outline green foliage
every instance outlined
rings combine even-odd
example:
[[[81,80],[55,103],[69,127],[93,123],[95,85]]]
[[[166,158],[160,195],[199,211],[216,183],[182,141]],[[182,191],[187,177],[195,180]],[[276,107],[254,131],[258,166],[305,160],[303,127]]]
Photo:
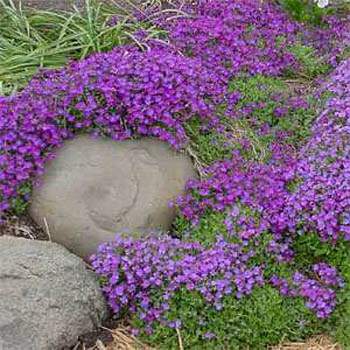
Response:
[[[224,213],[216,213],[211,211],[207,213],[201,219],[198,225],[194,226],[189,222],[182,216],[177,217],[174,223],[174,233],[178,236],[189,241],[196,241],[206,246],[210,246],[212,244],[216,241],[218,236],[222,236],[229,239],[228,234],[224,221],[226,214]]]
[[[229,87],[230,91],[237,91],[241,94],[241,98],[236,107],[237,110],[241,110],[245,107],[253,103],[260,104],[259,108],[255,108],[251,114],[253,118],[252,122],[258,127],[265,123],[272,127],[274,131],[287,131],[291,135],[287,141],[296,146],[300,146],[309,135],[311,126],[316,114],[317,101],[312,96],[307,94],[303,97],[310,106],[307,108],[299,108],[295,109],[288,107],[288,100],[294,97],[299,97],[287,83],[280,78],[268,77],[258,75],[250,78],[244,77],[232,81]],[[268,135],[260,135],[256,134],[256,137],[264,147],[265,151],[265,155],[268,154],[267,147],[274,138],[273,133]],[[287,107],[286,115],[282,117],[277,117],[274,112],[278,107]],[[251,129],[255,128],[251,126]]]
[[[18,196],[14,199],[12,200],[11,207],[14,214],[18,216],[22,215],[26,210],[27,209],[29,204],[28,199],[28,197],[32,191],[32,184],[29,182],[21,186],[18,191]]]
[[[336,267],[342,276],[345,282],[345,287],[342,291],[338,293],[338,305],[334,313],[327,324],[327,331],[346,349],[350,349],[350,246],[349,242],[344,241],[340,241],[335,245],[330,242],[321,242],[316,233],[310,233],[305,235],[301,235],[295,240],[294,247],[296,254],[296,265],[300,268],[309,264],[313,264],[323,260]]]
[[[346,349],[350,348],[350,251],[349,242],[339,241],[336,246],[331,243],[321,241],[315,233],[299,234],[294,240],[293,248],[296,256],[293,264],[276,263],[266,252],[266,247],[272,236],[266,231],[260,238],[253,243],[256,254],[251,261],[251,265],[265,265],[265,279],[277,274],[281,277],[290,278],[297,269],[308,274],[310,266],[321,261],[327,262],[338,269],[345,281],[346,285],[345,289],[338,293],[338,307],[330,319],[326,321],[320,321],[304,306],[304,302],[299,298],[288,298],[280,296],[278,292],[268,286],[261,288],[255,289],[253,295],[239,300],[231,296],[226,298],[222,310],[218,311],[204,303],[199,295],[182,291],[178,293],[173,303],[171,319],[180,319],[182,323],[181,334],[186,347],[197,349],[265,349],[267,344],[271,345],[284,339],[297,341],[317,333],[324,333],[332,335]],[[234,243],[235,238],[229,236],[224,223],[226,213],[207,212],[202,218],[198,225],[194,227],[182,217],[178,217],[175,222],[175,232],[180,237],[201,242],[206,246],[210,246],[219,235]],[[175,331],[159,325],[153,335],[146,338],[153,344],[161,344],[160,349],[175,349],[177,345],[177,335]],[[213,333],[217,336],[209,341],[204,336],[207,332]],[[203,325],[198,325],[198,320],[203,320]]]
[[[36,73],[39,68],[48,68],[53,69],[61,67],[70,59],[81,59],[93,52],[107,51],[116,46],[132,41],[142,46],[132,33],[142,28],[147,30],[150,36],[162,37],[165,33],[149,23],[137,22],[132,19],[127,11],[118,7],[108,6],[93,0],[85,0],[85,10],[77,10],[73,12],[65,13],[46,11],[22,9],[20,5],[16,6],[11,0],[0,0],[0,94],[9,94],[20,88]],[[118,20],[115,24],[111,25],[111,18],[118,14]]]
[[[315,78],[320,75],[328,73],[331,68],[329,64],[325,63],[322,57],[318,57],[314,48],[300,44],[295,44],[290,50],[298,60],[300,64],[300,71],[293,73],[294,74],[300,75],[307,79],[311,79]]]
[[[291,16],[291,17],[300,22],[307,23],[314,25],[321,25],[324,16],[332,14],[334,10],[330,7],[326,8],[320,8],[311,0],[279,0],[279,2],[283,7]]]
[[[231,81],[229,88],[230,91],[238,91],[242,93],[243,97],[238,104],[237,107],[242,107],[248,102],[257,102],[266,101],[272,94],[284,91],[286,88],[286,86],[282,80],[277,78],[259,75],[251,77],[243,76],[237,79]]]
[[[318,323],[314,316],[305,306],[301,299],[292,299],[284,298],[273,288],[266,286],[260,288],[256,288],[250,296],[239,299],[229,296],[225,298],[221,312],[206,303],[200,295],[183,290],[179,291],[170,306],[169,318],[175,320],[181,320],[182,325],[180,330],[184,348],[198,349],[266,349],[268,345],[278,344],[282,339],[299,340],[320,330]],[[161,349],[178,349],[178,336],[176,331],[163,326],[159,324],[152,335],[147,337],[147,342]],[[138,320],[135,325],[140,325]]]
[[[273,112],[280,107],[286,107],[286,101],[296,96],[295,92],[282,78],[258,76],[242,76],[232,80],[228,87],[229,92],[238,92],[241,97],[233,110],[239,114],[233,118],[226,110],[226,105],[219,106],[217,110],[223,130],[219,132],[215,130],[202,130],[200,120],[194,120],[186,124],[186,131],[190,139],[190,152],[202,166],[207,166],[216,161],[231,157],[233,150],[239,150],[245,158],[263,162],[270,159],[270,146],[279,131],[286,131],[290,136],[285,140],[297,147],[301,146],[310,133],[311,126],[316,114],[316,108],[319,102],[310,95],[304,96],[310,107],[306,108],[287,108],[286,116],[278,117]],[[246,116],[239,112],[254,105],[259,106],[253,108],[251,113]],[[265,123],[272,129],[266,134],[259,132]],[[248,148],[243,146],[242,140],[250,142]]]
[[[218,160],[223,159],[229,157],[233,149],[237,147],[236,145],[226,138],[224,134],[220,134],[213,130],[208,131],[204,132],[201,129],[201,122],[198,118],[197,120],[193,120],[187,123],[185,126],[187,134],[190,138],[191,142],[190,146],[192,151],[197,155],[203,165],[208,165]]]
[[[334,322],[335,326],[333,328],[330,333],[345,350],[350,349],[350,289],[348,286],[342,294],[344,300],[340,307],[339,306],[335,312],[334,317],[335,321]],[[346,280],[350,283],[349,279]]]

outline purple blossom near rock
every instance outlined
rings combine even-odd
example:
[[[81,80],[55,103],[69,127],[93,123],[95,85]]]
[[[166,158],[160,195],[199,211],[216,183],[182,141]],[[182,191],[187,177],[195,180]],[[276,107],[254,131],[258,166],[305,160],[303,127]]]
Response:
[[[264,164],[246,161],[239,155],[234,155],[231,160],[216,163],[207,171],[209,175],[207,179],[188,182],[187,187],[188,193],[178,199],[176,203],[186,217],[190,220],[198,220],[205,210],[210,209],[217,211],[224,211],[228,207],[234,207],[227,222],[228,229],[243,240],[249,240],[264,231],[273,228],[276,232],[280,232],[288,226],[281,214],[289,194],[287,187],[288,182],[294,179],[296,162],[292,157],[287,157],[288,161],[276,161],[276,164]],[[245,206],[256,212],[260,220],[255,220],[240,213],[237,204]],[[200,201],[197,197],[196,192],[201,196]]]
[[[181,320],[165,318],[171,301],[180,289],[198,293],[218,311],[222,310],[224,297],[228,295],[238,298],[251,294],[254,288],[269,283],[287,297],[303,297],[307,306],[320,318],[327,318],[336,307],[336,291],[344,285],[335,268],[323,262],[308,267],[308,271],[296,272],[291,282],[277,275],[265,280],[265,265],[251,265],[256,252],[248,246],[268,231],[273,237],[267,245],[266,257],[272,257],[279,263],[292,263],[295,256],[292,246],[297,234],[315,232],[324,240],[336,244],[339,238],[350,238],[350,59],[337,68],[322,90],[334,93],[315,122],[309,142],[297,153],[285,143],[285,133],[280,132],[270,146],[271,158],[265,163],[247,160],[237,151],[231,157],[209,166],[207,178],[188,182],[186,194],[174,201],[177,208],[190,221],[196,224],[207,211],[226,213],[225,225],[230,236],[239,240],[239,244],[230,243],[219,237],[211,247],[167,237],[160,238],[126,239],[117,237],[115,241],[102,245],[92,259],[92,265],[102,279],[104,292],[115,314],[125,310],[138,315],[151,333],[154,322],[161,322],[172,328],[181,328]],[[10,209],[16,197],[23,196],[23,186],[32,185],[36,177],[42,175],[46,161],[52,158],[52,151],[79,132],[108,136],[117,141],[139,136],[153,136],[165,141],[178,150],[188,142],[185,123],[198,117],[204,130],[223,130],[215,108],[225,102],[232,117],[249,118],[252,112],[265,106],[253,103],[236,112],[235,106],[241,97],[238,92],[228,92],[229,79],[240,74],[276,76],[298,67],[298,61],[289,51],[304,29],[292,21],[274,3],[251,0],[243,1],[223,1],[205,0],[187,8],[189,16],[158,21],[169,33],[169,45],[150,41],[145,52],[133,46],[119,47],[108,53],[96,54],[83,61],[75,62],[60,70],[42,73],[35,77],[23,91],[13,96],[0,98],[0,213]],[[342,26],[331,22],[327,32],[313,33],[317,48],[322,51],[330,38],[343,38]],[[306,102],[298,97],[273,111],[274,118],[282,119],[290,108],[304,108]],[[259,130],[262,135],[269,134],[271,127],[265,123]],[[249,140],[241,140],[241,146],[249,150]],[[294,191],[289,188],[292,183],[298,183]],[[137,38],[146,41],[141,31]],[[216,336],[208,333],[208,339]]]
[[[141,52],[134,48],[119,48],[109,53],[93,55],[89,59],[73,63],[66,68],[59,71],[46,73],[33,79],[23,92],[14,96],[0,99],[0,165],[2,170],[0,180],[0,207],[2,211],[9,208],[11,199],[17,195],[21,185],[30,180],[36,175],[42,174],[45,162],[50,158],[50,149],[61,146],[64,140],[73,137],[74,133],[81,131],[90,132],[97,135],[107,135],[116,140],[128,139],[135,134],[143,136],[154,136],[167,142],[177,149],[187,141],[183,122],[195,116],[200,116],[204,123],[215,123],[214,108],[209,96],[220,96],[223,88],[216,81],[214,75],[202,67],[199,60],[181,57],[163,49],[153,49],[147,52]]]
[[[249,267],[250,260],[254,255],[253,251],[245,251],[241,245],[228,243],[219,238],[217,242],[212,248],[206,249],[198,243],[188,243],[168,237],[143,239],[128,239],[117,237],[113,242],[101,245],[96,255],[92,257],[92,266],[105,282],[103,289],[114,312],[119,313],[124,307],[139,315],[140,319],[151,325],[156,321],[165,323],[174,328],[171,320],[167,320],[164,316],[169,307],[169,303],[174,294],[182,288],[200,293],[207,302],[211,304],[219,311],[222,306],[221,302],[224,296],[232,294],[239,298],[245,295],[249,295],[254,287],[264,285],[263,268],[258,266]]]

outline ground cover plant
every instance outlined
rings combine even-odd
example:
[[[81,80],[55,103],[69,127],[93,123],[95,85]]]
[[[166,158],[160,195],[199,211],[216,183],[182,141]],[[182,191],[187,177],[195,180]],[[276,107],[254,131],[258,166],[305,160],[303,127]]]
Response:
[[[143,136],[158,137],[180,151],[187,150],[193,157],[201,177],[188,183],[185,194],[173,201],[179,213],[172,233],[161,238],[128,239],[117,237],[115,241],[102,245],[92,259],[92,265],[101,278],[102,286],[110,305],[119,318],[127,315],[132,331],[150,344],[166,349],[177,348],[180,335],[185,347],[196,349],[264,349],[283,340],[299,340],[310,335],[325,332],[335,336],[346,348],[350,346],[348,327],[350,316],[349,284],[350,280],[350,159],[349,139],[350,101],[350,61],[344,59],[349,22],[337,17],[326,17],[328,10],[320,13],[316,28],[294,20],[275,2],[205,0],[193,5],[180,6],[184,16],[174,16],[172,11],[157,14],[157,7],[137,16],[150,18],[159,32],[168,34],[162,39],[151,37],[144,27],[134,33],[137,43],[128,42],[105,53],[98,53],[54,71],[44,71],[34,77],[21,92],[0,99],[0,212],[23,211],[27,205],[35,177],[43,173],[45,163],[64,141],[82,132],[118,140]],[[319,85],[314,92],[312,80],[316,76]],[[305,22],[310,17],[296,18]]]

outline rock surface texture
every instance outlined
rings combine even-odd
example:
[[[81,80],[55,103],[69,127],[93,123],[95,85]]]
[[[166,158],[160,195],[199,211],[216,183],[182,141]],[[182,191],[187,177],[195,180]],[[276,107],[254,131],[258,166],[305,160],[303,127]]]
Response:
[[[174,218],[175,212],[169,208],[169,202],[181,193],[188,179],[196,177],[191,161],[185,156],[171,150],[167,144],[154,139],[146,139],[117,142],[110,140],[94,140],[87,136],[82,136],[66,143],[59,151],[55,159],[48,164],[41,185],[34,190],[30,210],[30,214],[38,224],[44,226],[46,219],[52,240],[62,244],[75,253],[85,258],[94,252],[99,244],[113,239],[117,232],[128,232],[132,234],[143,234],[158,230],[164,231],[168,230]]]
[[[93,330],[107,314],[105,302],[100,290],[94,274],[88,271],[84,262],[60,245],[50,242],[29,240],[7,236],[1,236],[0,241],[0,350],[50,350],[66,348],[76,344],[78,336]]]

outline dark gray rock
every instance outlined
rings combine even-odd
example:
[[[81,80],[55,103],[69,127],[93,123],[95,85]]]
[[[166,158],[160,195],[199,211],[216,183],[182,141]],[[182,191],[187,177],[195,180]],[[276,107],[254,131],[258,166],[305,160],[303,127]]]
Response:
[[[195,177],[195,172],[189,158],[182,154],[173,151],[166,143],[153,139],[146,139],[117,142],[110,140],[94,140],[87,136],[82,136],[66,143],[58,152],[56,158],[49,163],[42,181],[43,184],[34,190],[29,213],[39,225],[45,227],[45,219],[48,225],[52,240],[62,244],[75,253],[85,258],[94,252],[99,244],[113,239],[116,232],[145,233],[156,230],[167,231],[170,227],[175,215],[174,209],[169,208],[168,203],[182,192],[188,179]]]
[[[93,272],[87,270],[85,263],[79,258],[69,252],[63,247],[54,243],[43,241],[37,241],[7,236],[1,236],[0,241],[0,350],[55,350],[76,344],[78,336],[91,331],[100,324],[101,320],[107,315],[106,305]]]

